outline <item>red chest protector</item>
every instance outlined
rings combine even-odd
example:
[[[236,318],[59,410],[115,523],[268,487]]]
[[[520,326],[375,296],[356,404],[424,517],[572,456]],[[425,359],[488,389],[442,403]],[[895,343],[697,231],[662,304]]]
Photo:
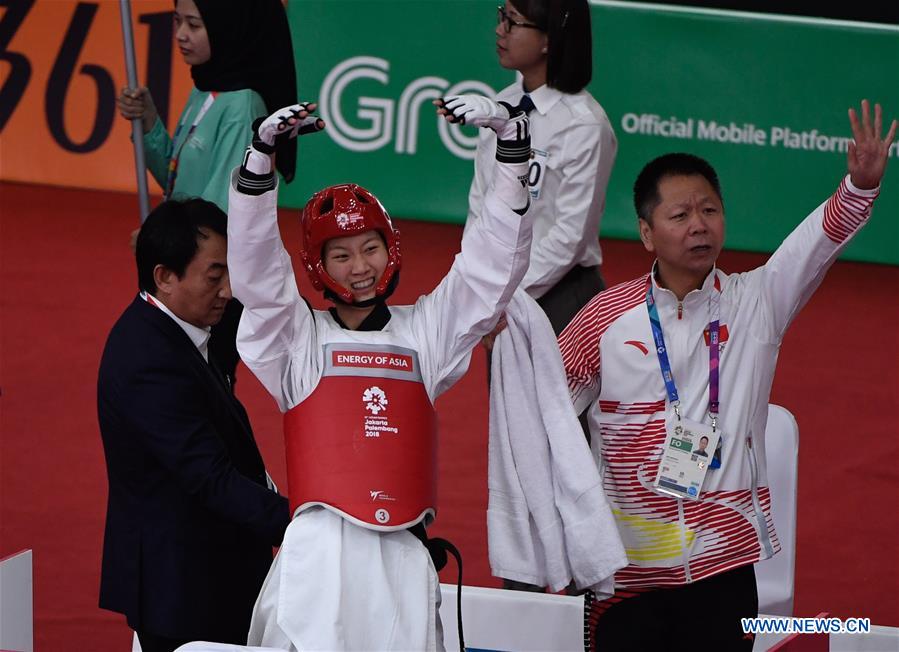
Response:
[[[313,393],[285,414],[285,430],[289,501],[292,513],[313,505],[321,505],[364,527],[386,531],[404,529],[436,514],[436,414],[423,384],[417,353],[411,349],[389,345],[328,343],[324,347],[324,373]]]

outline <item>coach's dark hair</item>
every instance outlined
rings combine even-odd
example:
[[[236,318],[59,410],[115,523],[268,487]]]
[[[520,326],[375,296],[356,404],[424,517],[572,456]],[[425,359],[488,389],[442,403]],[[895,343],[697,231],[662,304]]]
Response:
[[[208,237],[200,229],[206,229],[227,238],[227,216],[216,204],[199,198],[183,201],[171,200],[163,202],[150,213],[139,231],[136,246],[136,257],[139,289],[155,296],[157,289],[154,277],[154,268],[161,264],[175,273],[180,279],[198,251],[198,239]]]
[[[576,93],[584,89],[592,79],[592,34],[589,5],[587,0],[510,0],[516,9],[530,21],[537,25],[547,34],[548,40],[547,69],[547,84],[551,87],[566,93]]]
[[[669,153],[654,159],[643,168],[636,179],[633,189],[633,196],[635,209],[639,218],[651,223],[651,215],[661,200],[658,187],[660,182],[667,177],[678,176],[702,176],[710,183],[723,206],[723,200],[718,175],[712,166],[702,158],[688,153]]]

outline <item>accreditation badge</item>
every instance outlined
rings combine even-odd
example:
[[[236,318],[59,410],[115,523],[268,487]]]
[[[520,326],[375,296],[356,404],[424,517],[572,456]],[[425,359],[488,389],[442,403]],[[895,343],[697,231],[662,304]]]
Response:
[[[680,417],[672,412],[666,417],[666,438],[657,476],[653,484],[657,491],[680,498],[693,500],[698,499],[708,470],[719,441],[721,432],[710,425],[696,422]]]
[[[544,178],[546,173],[546,169],[549,156],[548,152],[534,148],[531,149],[531,158],[529,163],[528,178],[528,187],[532,200],[539,199]]]

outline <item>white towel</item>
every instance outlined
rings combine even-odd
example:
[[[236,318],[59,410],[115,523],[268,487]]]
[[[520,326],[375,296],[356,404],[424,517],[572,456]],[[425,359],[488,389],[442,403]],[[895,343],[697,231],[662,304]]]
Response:
[[[550,587],[554,592],[563,589],[573,580],[578,589],[592,589],[602,598],[614,593],[614,572],[627,564],[626,555],[612,514],[604,494],[599,473],[572,406],[555,335],[542,309],[524,291],[518,290],[506,310],[507,327],[496,339],[492,356],[488,469],[488,541],[490,565],[495,576]]]

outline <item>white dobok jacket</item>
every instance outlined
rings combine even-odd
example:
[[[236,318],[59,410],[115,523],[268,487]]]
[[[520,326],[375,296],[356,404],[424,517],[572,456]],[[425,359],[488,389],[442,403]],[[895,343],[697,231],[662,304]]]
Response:
[[[412,305],[390,307],[391,318],[382,331],[354,331],[341,328],[328,312],[311,310],[299,294],[290,258],[282,243],[277,223],[276,190],[255,197],[238,192],[233,178],[229,202],[228,261],[233,293],[245,306],[238,333],[238,348],[243,360],[286,412],[313,393],[325,369],[324,347],[331,344],[390,345],[414,351],[419,361],[422,381],[432,403],[467,371],[471,350],[494,325],[527,269],[531,237],[531,219],[517,215],[501,198],[524,207],[527,195],[516,177],[527,165],[497,164],[495,190],[486,201],[489,215],[465,235],[452,268],[435,290]],[[249,644],[307,650],[318,649],[443,649],[438,615],[439,583],[426,549],[409,531],[379,532],[356,525],[329,510],[315,507],[300,512],[289,526],[280,552],[261,592],[251,627]]]

